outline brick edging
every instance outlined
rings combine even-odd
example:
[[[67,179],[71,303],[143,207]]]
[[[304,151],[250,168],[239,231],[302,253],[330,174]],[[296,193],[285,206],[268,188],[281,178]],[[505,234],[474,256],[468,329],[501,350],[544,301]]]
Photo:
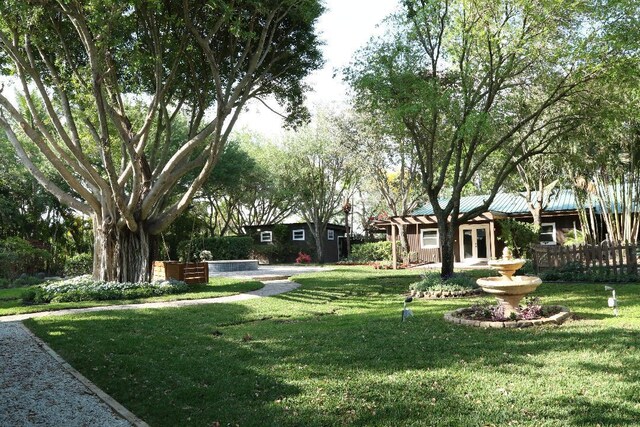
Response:
[[[507,321],[485,321],[466,319],[456,316],[458,314],[467,308],[463,308],[445,313],[444,320],[448,322],[470,326],[486,328],[521,328],[542,325],[552,324],[561,325],[571,314],[570,310],[566,307],[562,306],[552,306],[559,308],[559,312],[547,318],[531,320]]]

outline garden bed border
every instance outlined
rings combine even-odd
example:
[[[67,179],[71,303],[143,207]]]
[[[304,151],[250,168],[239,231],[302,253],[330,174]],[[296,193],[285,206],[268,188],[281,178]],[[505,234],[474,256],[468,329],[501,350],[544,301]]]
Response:
[[[445,321],[457,324],[468,326],[487,328],[523,328],[527,327],[552,324],[561,325],[571,314],[570,310],[566,307],[562,306],[547,306],[547,308],[556,308],[560,311],[550,317],[530,320],[506,321],[483,321],[479,320],[465,319],[456,315],[461,313],[468,308],[466,307],[445,313],[444,317]]]

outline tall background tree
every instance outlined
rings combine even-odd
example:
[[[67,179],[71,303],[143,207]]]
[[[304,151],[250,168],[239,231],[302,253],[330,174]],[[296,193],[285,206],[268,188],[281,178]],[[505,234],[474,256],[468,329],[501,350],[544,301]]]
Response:
[[[608,4],[575,2],[569,7],[562,1],[535,2],[512,0],[492,1],[404,0],[402,13],[393,19],[394,28],[385,39],[375,41],[363,50],[347,76],[355,91],[355,102],[358,108],[376,115],[383,115],[404,125],[416,149],[425,190],[438,222],[443,278],[453,274],[454,256],[454,240],[459,224],[486,211],[505,180],[523,162],[546,151],[550,144],[576,129],[587,117],[585,105],[592,102],[590,90],[592,82],[601,77],[621,55],[630,54],[625,46],[609,44],[601,35],[608,21],[620,18],[619,10]],[[485,167],[493,168],[485,202],[467,212],[460,212],[460,197]],[[608,13],[595,12],[603,5]]]
[[[353,151],[353,155],[363,160],[362,167],[363,176],[361,182],[379,201],[375,214],[379,214],[382,209],[387,215],[402,216],[408,215],[425,202],[426,196],[423,188],[416,149],[403,126],[399,127],[395,122],[387,123],[384,116],[374,116],[367,114],[357,114],[341,121],[344,132],[348,137],[348,148]],[[398,225],[398,232],[403,257],[408,257],[409,245],[406,225]]]
[[[333,220],[343,222],[337,216],[342,210],[343,202],[349,199],[357,184],[360,172],[356,159],[346,145],[346,137],[338,124],[339,118],[321,111],[310,124],[294,133],[289,134],[285,141],[285,149],[288,161],[284,166],[286,171],[284,183],[295,192],[297,212],[307,223],[315,241],[316,251],[315,262],[323,263],[323,242],[328,223]]]
[[[290,122],[304,117],[302,78],[321,64],[314,24],[324,8],[315,0],[261,0],[249,2],[188,0],[165,2],[146,0],[107,2],[100,0],[10,0],[0,3],[0,69],[15,77],[17,91],[26,99],[26,109],[19,109],[5,89],[0,95],[0,123],[20,160],[34,177],[62,203],[92,218],[94,234],[94,277],[101,280],[138,281],[149,279],[153,237],[164,230],[187,208],[216,163],[244,105],[251,99],[271,95],[287,106]],[[67,190],[48,178],[22,143],[23,137],[30,139],[58,176],[66,182]],[[183,118],[187,125],[184,139],[175,140],[172,127]]]
[[[213,170],[198,199],[206,201],[208,205],[207,211],[211,234],[242,234],[244,226],[279,223],[291,215],[296,206],[293,189],[285,184],[286,171],[283,167],[286,163],[286,153],[281,147],[250,134],[238,134],[234,143],[226,146],[220,161]]]

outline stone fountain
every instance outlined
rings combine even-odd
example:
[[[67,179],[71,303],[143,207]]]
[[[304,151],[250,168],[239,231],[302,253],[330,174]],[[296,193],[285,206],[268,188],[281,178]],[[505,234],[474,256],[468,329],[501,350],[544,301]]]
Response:
[[[514,273],[524,265],[526,261],[522,259],[514,259],[511,250],[505,247],[502,259],[489,261],[489,266],[498,270],[500,277],[490,277],[478,279],[477,284],[486,292],[495,295],[501,305],[504,309],[504,316],[508,318],[515,312],[524,296],[534,291],[542,282],[539,277],[531,276],[514,276]]]

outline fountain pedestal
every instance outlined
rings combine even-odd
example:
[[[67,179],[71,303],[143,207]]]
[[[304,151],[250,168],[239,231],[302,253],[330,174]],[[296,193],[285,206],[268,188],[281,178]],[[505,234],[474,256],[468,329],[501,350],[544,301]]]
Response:
[[[513,276],[516,271],[524,265],[526,261],[521,259],[512,259],[511,253],[506,247],[502,259],[488,262],[488,265],[498,270],[500,277],[491,277],[478,279],[477,283],[484,291],[495,295],[501,305],[504,309],[504,316],[508,318],[516,311],[522,298],[532,292],[542,283],[540,278],[533,276]]]

